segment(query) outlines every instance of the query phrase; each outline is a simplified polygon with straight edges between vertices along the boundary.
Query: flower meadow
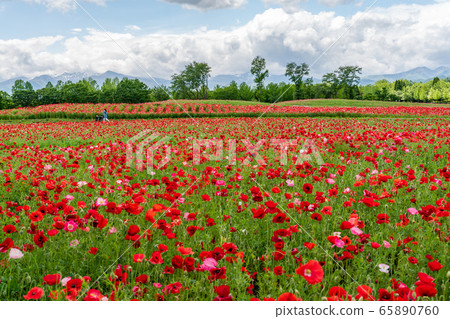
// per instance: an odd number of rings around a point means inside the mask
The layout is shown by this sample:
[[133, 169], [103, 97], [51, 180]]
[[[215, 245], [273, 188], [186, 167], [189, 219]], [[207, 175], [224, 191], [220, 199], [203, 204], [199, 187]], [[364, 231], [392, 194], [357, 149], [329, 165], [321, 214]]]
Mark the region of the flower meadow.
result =
[[[386, 119], [262, 118], [204, 118], [200, 119], [118, 120], [105, 123], [71, 122], [0, 125], [0, 296], [1, 300], [203, 300], [207, 301], [292, 300], [383, 300], [450, 300], [449, 278], [450, 204], [450, 121], [445, 119]], [[128, 162], [127, 153], [135, 154], [139, 144], [128, 141], [145, 129], [166, 137], [165, 142], [154, 153], [152, 164], [145, 158], [143, 168]], [[216, 159], [217, 147], [201, 144], [199, 151], [194, 148], [196, 140], [224, 141], [223, 159]], [[296, 144], [277, 150], [268, 142], [273, 139], [296, 140]], [[319, 154], [304, 145], [308, 140], [313, 142]], [[234, 142], [234, 152], [226, 148]], [[165, 161], [169, 148], [172, 156]], [[259, 147], [249, 149], [249, 143]], [[318, 164], [317, 155], [324, 161]]]
[[292, 116], [310, 114], [322, 115], [379, 116], [402, 116], [427, 117], [450, 116], [450, 107], [443, 105], [438, 106], [430, 104], [418, 106], [370, 106], [364, 107], [342, 106], [336, 106], [330, 107], [324, 106], [285, 105], [281, 103], [270, 105], [249, 105], [219, 104], [185, 101], [175, 102], [157, 102], [138, 104], [70, 104], [71, 103], [46, 105], [13, 109], [0, 110], [0, 117], [7, 119], [17, 119], [25, 117], [42, 118], [56, 116], [62, 118], [72, 117], [77, 118], [88, 117], [94, 114], [102, 114], [105, 108], [109, 115], [116, 118], [141, 117], [157, 118], [171, 116], [175, 117], [188, 116], [231, 116], [235, 115], [242, 116], [253, 114], [257, 115], [264, 114]]

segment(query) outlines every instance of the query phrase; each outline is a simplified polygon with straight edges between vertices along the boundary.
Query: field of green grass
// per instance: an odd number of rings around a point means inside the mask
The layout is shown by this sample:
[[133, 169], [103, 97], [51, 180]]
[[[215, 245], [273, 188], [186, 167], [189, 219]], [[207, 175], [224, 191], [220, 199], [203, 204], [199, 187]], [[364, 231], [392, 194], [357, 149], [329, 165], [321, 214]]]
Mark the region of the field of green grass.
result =
[[[450, 104], [438, 103], [403, 102], [379, 101], [358, 100], [336, 99], [312, 99], [305, 100], [287, 101], [276, 103], [278, 105], [283, 105], [290, 106], [288, 105], [319, 107], [380, 107], [403, 106], [413, 106], [436, 107], [450, 107]], [[252, 101], [221, 100], [178, 100], [176, 101], [183, 104], [190, 103], [198, 103], [224, 105], [271, 105], [271, 103]], [[168, 101], [162, 102], [162, 105], [173, 104], [173, 99]]]

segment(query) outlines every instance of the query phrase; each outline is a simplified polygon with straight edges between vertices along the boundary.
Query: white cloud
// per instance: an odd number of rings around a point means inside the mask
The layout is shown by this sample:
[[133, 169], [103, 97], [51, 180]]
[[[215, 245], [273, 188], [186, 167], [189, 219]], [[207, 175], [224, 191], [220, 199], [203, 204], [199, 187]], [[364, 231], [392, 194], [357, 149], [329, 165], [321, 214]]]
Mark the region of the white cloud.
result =
[[[50, 9], [51, 10], [57, 10], [65, 12], [71, 10], [73, 10], [77, 8], [77, 3], [73, 0], [20, 0], [22, 1], [44, 5]], [[106, 1], [111, 1], [109, 0], [78, 0], [78, 1], [81, 5], [83, 2], [87, 2], [94, 3], [100, 5], [105, 5]]]
[[82, 32], [82, 29], [80, 28], [73, 28], [71, 31], [74, 33], [78, 33]]
[[[283, 74], [286, 63], [291, 61], [311, 63], [318, 57], [344, 33], [342, 37], [313, 68], [313, 73], [320, 75], [334, 70], [343, 65], [360, 65], [365, 74], [395, 73], [420, 66], [435, 67], [449, 64], [450, 49], [448, 45], [450, 34], [450, 21], [447, 14], [450, 10], [450, 1], [423, 5], [400, 5], [387, 8], [377, 8], [364, 15], [360, 12], [351, 17], [336, 16], [332, 11], [315, 14], [304, 11], [289, 13], [282, 9], [269, 9], [253, 18], [249, 23], [231, 30], [213, 30], [203, 29], [183, 34], [153, 34], [135, 35], [131, 33], [111, 33], [120, 46], [130, 51], [129, 57], [100, 30], [86, 29], [86, 34], [69, 37], [43, 37], [20, 40], [0, 41], [0, 78], [10, 78], [18, 76], [31, 76], [69, 72], [104, 72], [109, 70], [132, 75], [146, 75], [134, 62], [141, 64], [152, 76], [168, 78], [194, 60], [207, 62], [212, 68], [214, 74], [232, 74], [248, 72], [252, 58], [258, 55], [265, 57], [271, 74]], [[53, 46], [58, 46], [57, 52], [52, 52]], [[346, 29], [353, 24], [352, 28], [345, 34]]]
[[125, 27], [125, 31], [139, 31], [142, 29], [139, 26], [135, 25], [128, 25]]
[[215, 0], [161, 0], [169, 3], [180, 4], [187, 9], [195, 9], [205, 11], [217, 9], [232, 8], [238, 8], [242, 6], [247, 3], [247, 0], [223, 0], [219, 1]]

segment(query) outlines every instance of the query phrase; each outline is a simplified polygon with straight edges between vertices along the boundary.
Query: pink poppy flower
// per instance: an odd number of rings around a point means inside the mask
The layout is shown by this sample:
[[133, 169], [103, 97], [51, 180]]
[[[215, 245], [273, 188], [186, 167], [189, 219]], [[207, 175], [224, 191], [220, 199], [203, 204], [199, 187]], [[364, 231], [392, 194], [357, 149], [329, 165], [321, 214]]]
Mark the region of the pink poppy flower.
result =
[[103, 198], [97, 198], [96, 202], [95, 203], [95, 204], [97, 207], [102, 206], [107, 206], [108, 204], [108, 200]]
[[23, 253], [18, 249], [14, 248], [11, 248], [9, 252], [9, 255], [10, 259], [21, 259], [23, 257]]
[[78, 225], [78, 224], [71, 220], [67, 222], [66, 223], [64, 227], [64, 230], [67, 232], [73, 232], [77, 229]]
[[213, 258], [206, 258], [203, 262], [203, 263], [200, 267], [201, 270], [210, 271], [208, 270], [215, 269], [217, 265], [217, 261]]

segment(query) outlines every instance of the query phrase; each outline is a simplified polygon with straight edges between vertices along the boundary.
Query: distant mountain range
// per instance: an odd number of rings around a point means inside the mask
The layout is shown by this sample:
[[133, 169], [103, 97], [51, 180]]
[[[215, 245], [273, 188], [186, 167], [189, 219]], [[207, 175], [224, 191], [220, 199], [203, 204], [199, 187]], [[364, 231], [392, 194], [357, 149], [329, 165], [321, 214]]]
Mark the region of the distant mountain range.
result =
[[408, 71], [395, 74], [372, 75], [362, 78], [361, 82], [365, 81], [367, 85], [368, 84], [372, 84], [380, 80], [385, 79], [391, 82], [396, 80], [405, 79], [410, 80], [416, 82], [426, 82], [438, 77], [442, 79], [450, 77], [450, 67], [442, 66], [433, 70], [426, 67], [419, 67]]
[[[82, 73], [65, 73], [58, 76], [42, 75], [31, 79], [23, 77], [15, 78], [0, 82], [0, 91], [11, 93], [11, 89], [15, 81], [19, 79], [30, 82], [34, 89], [41, 89], [49, 82], [55, 84], [59, 81], [67, 82], [68, 81], [77, 82], [85, 78], [92, 78], [101, 86], [107, 78], [117, 78], [121, 79], [125, 77], [132, 79], [136, 78], [148, 85], [150, 87], [154, 87], [158, 85], [170, 86], [171, 81], [167, 79], [139, 77], [129, 76], [111, 71], [100, 74]], [[401, 79], [405, 79], [417, 82], [426, 82], [436, 77], [445, 78], [450, 77], [450, 67], [443, 66], [433, 70], [426, 67], [420, 67], [404, 72], [393, 74], [372, 75], [366, 76], [361, 78], [361, 85], [373, 84], [381, 79], [385, 79], [391, 82]], [[253, 80], [253, 76], [248, 72], [243, 74], [231, 75], [220, 75], [214, 76], [209, 79], [209, 87], [213, 88], [217, 85], [224, 86], [229, 85], [230, 81], [235, 81], [239, 84], [245, 82], [252, 85]], [[277, 83], [289, 81], [284, 75], [270, 75], [265, 83], [273, 82]], [[315, 82], [320, 82], [321, 79], [315, 79]]]

